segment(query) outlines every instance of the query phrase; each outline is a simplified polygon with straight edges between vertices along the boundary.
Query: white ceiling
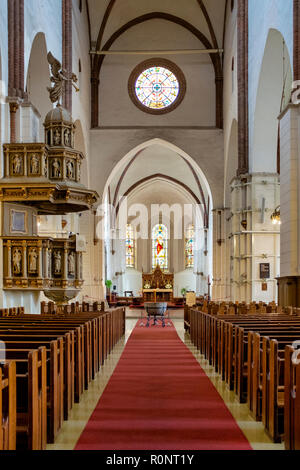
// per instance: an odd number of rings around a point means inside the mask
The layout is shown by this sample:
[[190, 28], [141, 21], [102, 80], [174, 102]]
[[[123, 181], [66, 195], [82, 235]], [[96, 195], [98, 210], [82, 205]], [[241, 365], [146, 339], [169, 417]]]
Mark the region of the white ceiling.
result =
[[[101, 48], [115, 31], [128, 22], [140, 16], [153, 12], [158, 12], [167, 13], [185, 20], [198, 29], [211, 41], [211, 37], [207, 22], [197, 0], [116, 0], [114, 3], [105, 26], [101, 44]], [[226, 0], [202, 0], [205, 6], [215, 33], [219, 47], [222, 47], [225, 10]], [[91, 38], [93, 42], [97, 40], [100, 28], [107, 9], [112, 1], [109, 0], [88, 0], [91, 28]]]

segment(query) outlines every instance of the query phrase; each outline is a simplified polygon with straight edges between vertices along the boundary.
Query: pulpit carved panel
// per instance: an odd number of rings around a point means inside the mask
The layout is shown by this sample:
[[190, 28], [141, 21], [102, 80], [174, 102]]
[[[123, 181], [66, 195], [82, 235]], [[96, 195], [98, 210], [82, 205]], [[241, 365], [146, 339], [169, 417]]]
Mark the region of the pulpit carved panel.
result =
[[46, 295], [54, 288], [57, 296], [60, 289], [67, 292], [62, 292], [63, 296], [68, 295], [68, 290], [75, 292], [80, 290], [83, 284], [82, 273], [82, 253], [76, 251], [76, 237], [72, 237], [68, 239], [56, 239], [41, 237], [3, 237], [4, 257], [3, 275], [4, 279], [4, 289], [17, 289], [40, 290], [44, 291]]

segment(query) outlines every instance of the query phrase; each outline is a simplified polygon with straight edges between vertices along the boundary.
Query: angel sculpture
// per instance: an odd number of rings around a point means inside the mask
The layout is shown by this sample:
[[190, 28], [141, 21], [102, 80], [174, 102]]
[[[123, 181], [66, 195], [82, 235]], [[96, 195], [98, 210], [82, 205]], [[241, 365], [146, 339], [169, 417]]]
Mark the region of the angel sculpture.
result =
[[63, 93], [63, 82], [66, 81], [66, 82], [71, 81], [73, 86], [78, 93], [79, 89], [76, 84], [78, 80], [77, 76], [73, 73], [71, 75], [71, 79], [68, 75], [67, 71], [63, 69], [61, 63], [53, 56], [50, 51], [47, 56], [47, 60], [51, 67], [51, 71], [52, 75], [50, 81], [55, 84], [51, 87], [46, 87], [50, 95], [50, 99], [52, 103], [58, 102], [58, 105], [60, 105], [60, 99]]

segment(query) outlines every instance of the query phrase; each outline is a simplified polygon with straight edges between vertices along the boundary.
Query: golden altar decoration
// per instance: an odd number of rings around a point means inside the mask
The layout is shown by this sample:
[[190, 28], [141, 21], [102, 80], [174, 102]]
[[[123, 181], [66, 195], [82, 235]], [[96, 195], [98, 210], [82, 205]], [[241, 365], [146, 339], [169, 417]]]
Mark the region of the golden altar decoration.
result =
[[169, 273], [163, 272], [158, 265], [155, 270], [151, 273], [143, 273], [142, 278], [143, 290], [142, 288], [143, 298], [144, 302], [173, 302], [174, 278], [174, 273]]

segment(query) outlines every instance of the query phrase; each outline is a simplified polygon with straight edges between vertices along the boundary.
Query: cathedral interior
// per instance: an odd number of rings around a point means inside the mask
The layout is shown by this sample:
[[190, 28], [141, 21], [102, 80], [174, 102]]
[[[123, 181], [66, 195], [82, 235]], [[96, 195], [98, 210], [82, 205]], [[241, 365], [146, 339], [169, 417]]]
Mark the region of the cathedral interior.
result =
[[[160, 449], [196, 449], [300, 449], [300, 401], [291, 404], [297, 418], [287, 418], [287, 381], [296, 376], [293, 390], [300, 386], [300, 369], [288, 373], [287, 358], [291, 329], [297, 330], [300, 313], [300, 133], [300, 2], [294, 0], [43, 0], [0, 0], [0, 220], [0, 372], [2, 343], [18, 341], [19, 328], [35, 328], [35, 318], [59, 319], [67, 330], [81, 321], [93, 339], [90, 370], [73, 367], [75, 389], [73, 400], [64, 395], [64, 424], [50, 421], [46, 430], [23, 436], [17, 412], [17, 448], [58, 450], [75, 449]], [[200, 413], [199, 435], [195, 436], [186, 421], [177, 426], [187, 426], [187, 443], [171, 431], [162, 448], [143, 429], [143, 441], [133, 432], [131, 445], [110, 429], [91, 438], [90, 419], [107, 384], [113, 396], [114, 367], [120, 373], [134, 341], [141, 340], [151, 322], [153, 304], [163, 306], [163, 330], [180, 338], [177, 354], [190, 354], [191, 370], [200, 364], [208, 379], [201, 404], [220, 398], [230, 439], [218, 439], [220, 430], [205, 440], [205, 428]], [[264, 320], [265, 336], [273, 337], [270, 322], [275, 321], [274, 328], [287, 326], [278, 340], [277, 409], [264, 411], [271, 398], [257, 388], [254, 402], [243, 392], [243, 377], [237, 382], [237, 354], [230, 364], [230, 354], [238, 351], [238, 327], [244, 326], [243, 334], [257, 330]], [[15, 447], [6, 426], [0, 427], [0, 450]], [[157, 347], [164, 354], [158, 320], [154, 314]], [[225, 314], [230, 325], [224, 345], [221, 341]], [[268, 376], [266, 369], [257, 370], [256, 381]], [[262, 369], [266, 363], [263, 347], [258, 353]], [[174, 382], [177, 400], [185, 387]], [[277, 429], [267, 420], [278, 412]], [[144, 423], [152, 423], [150, 414], [143, 416]], [[151, 382], [142, 389], [146, 397]], [[251, 336], [246, 336], [249, 355]], [[148, 411], [152, 400], [143, 405]]]

